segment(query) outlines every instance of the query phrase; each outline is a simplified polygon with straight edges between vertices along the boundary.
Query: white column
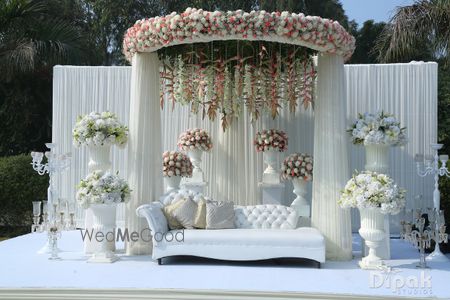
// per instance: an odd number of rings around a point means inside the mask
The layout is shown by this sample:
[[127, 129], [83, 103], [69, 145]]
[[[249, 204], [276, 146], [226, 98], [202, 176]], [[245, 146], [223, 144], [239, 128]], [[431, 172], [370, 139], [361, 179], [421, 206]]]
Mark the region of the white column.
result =
[[343, 58], [339, 56], [327, 54], [320, 54], [318, 60], [317, 98], [315, 102], [314, 115], [314, 167], [312, 213], [312, 226], [320, 230], [326, 239], [326, 258], [332, 260], [349, 260], [352, 256], [352, 245], [350, 212], [339, 207], [337, 203], [340, 193], [350, 176], [348, 164], [347, 149], [346, 118], [346, 91]]
[[[131, 190], [131, 200], [126, 206], [126, 228], [131, 236], [132, 232], [139, 232], [139, 241], [131, 241], [126, 244], [126, 255], [142, 255], [151, 253], [151, 244], [145, 219], [137, 217], [135, 209], [142, 204], [156, 201], [163, 192], [161, 154], [162, 156], [161, 127], [159, 101], [159, 60], [156, 52], [152, 53], [138, 53], [134, 55], [132, 63], [131, 88], [128, 154], [128, 180]], [[145, 234], [141, 238], [141, 233]]]

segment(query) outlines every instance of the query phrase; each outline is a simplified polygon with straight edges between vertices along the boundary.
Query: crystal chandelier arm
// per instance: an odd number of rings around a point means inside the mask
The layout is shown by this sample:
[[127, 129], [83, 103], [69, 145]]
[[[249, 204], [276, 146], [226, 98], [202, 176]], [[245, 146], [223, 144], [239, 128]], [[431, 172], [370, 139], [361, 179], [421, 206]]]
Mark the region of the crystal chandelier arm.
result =
[[424, 177], [430, 174], [433, 174], [434, 173], [434, 169], [431, 167], [427, 167], [422, 171], [420, 166], [421, 165], [417, 164], [417, 173], [420, 177]]

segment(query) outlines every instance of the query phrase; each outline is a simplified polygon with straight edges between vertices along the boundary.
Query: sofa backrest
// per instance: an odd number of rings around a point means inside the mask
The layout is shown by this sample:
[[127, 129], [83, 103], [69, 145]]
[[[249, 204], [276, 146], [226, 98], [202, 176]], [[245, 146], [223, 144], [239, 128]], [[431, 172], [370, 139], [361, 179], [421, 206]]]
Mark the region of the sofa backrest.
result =
[[293, 208], [281, 205], [257, 205], [253, 206], [235, 206], [235, 224], [236, 228], [243, 228], [250, 229], [248, 228], [261, 229], [294, 229], [297, 227], [298, 217], [297, 213]]
[[[297, 228], [298, 221], [299, 217], [297, 213], [293, 208], [281, 205], [264, 205], [242, 206], [235, 205], [235, 224], [236, 228], [244, 228], [248, 229], [252, 228], [257, 229], [293, 229]], [[185, 197], [190, 197], [196, 202], [200, 199], [211, 199], [200, 194], [186, 190], [181, 190], [172, 192], [161, 197], [160, 201], [163, 206], [176, 202]]]

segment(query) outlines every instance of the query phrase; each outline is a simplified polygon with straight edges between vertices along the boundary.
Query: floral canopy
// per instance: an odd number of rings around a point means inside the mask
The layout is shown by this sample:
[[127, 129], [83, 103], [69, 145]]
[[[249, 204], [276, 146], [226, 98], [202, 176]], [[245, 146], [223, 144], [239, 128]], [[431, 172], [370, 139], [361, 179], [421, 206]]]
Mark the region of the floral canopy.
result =
[[[130, 230], [141, 231], [146, 225], [134, 214], [137, 207], [161, 196], [163, 188], [159, 166], [162, 149], [162, 127], [159, 106], [167, 101], [189, 105], [193, 113], [201, 113], [213, 120], [219, 117], [225, 130], [240, 113], [248, 113], [255, 121], [263, 111], [275, 118], [284, 103], [293, 112], [298, 106], [311, 107], [314, 103], [314, 175], [311, 208], [311, 224], [325, 236], [327, 259], [349, 260], [352, 256], [351, 221], [349, 212], [341, 209], [337, 204], [341, 189], [349, 177], [346, 131], [346, 91], [344, 67], [344, 60], [350, 58], [355, 48], [355, 40], [338, 22], [318, 17], [286, 12], [242, 11], [213, 12], [189, 8], [184, 13], [140, 20], [126, 32], [122, 48], [128, 60], [132, 61], [131, 80], [128, 157], [128, 181], [133, 190], [127, 209], [126, 227]], [[127, 254], [148, 254], [151, 250], [148, 243], [138, 241], [127, 243]], [[217, 136], [224, 145], [228, 133]], [[317, 61], [313, 61], [313, 54], [317, 54]]]
[[136, 52], [152, 52], [157, 51], [163, 66], [160, 73], [161, 108], [167, 96], [172, 105], [179, 103], [190, 106], [193, 113], [201, 113], [213, 120], [220, 116], [224, 130], [231, 124], [232, 120], [241, 114], [245, 106], [253, 121], [257, 120], [262, 112], [268, 112], [274, 119], [284, 103], [293, 113], [300, 102], [306, 109], [313, 101], [314, 80], [317, 75], [312, 58], [316, 51], [340, 55], [346, 58], [350, 58], [355, 46], [355, 40], [338, 22], [314, 16], [285, 12], [253, 11], [249, 13], [240, 10], [224, 12], [218, 11], [213, 12], [189, 8], [181, 14], [173, 13], [166, 16], [140, 20], [126, 32], [123, 44], [124, 53], [129, 61]]

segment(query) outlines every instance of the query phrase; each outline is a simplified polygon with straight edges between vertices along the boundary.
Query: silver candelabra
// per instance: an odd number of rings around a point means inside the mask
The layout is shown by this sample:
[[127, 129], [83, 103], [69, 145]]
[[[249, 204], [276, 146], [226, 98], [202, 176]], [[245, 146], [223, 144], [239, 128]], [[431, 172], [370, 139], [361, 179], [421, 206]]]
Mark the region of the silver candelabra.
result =
[[[48, 239], [46, 245], [38, 253], [52, 253], [56, 248], [57, 250], [56, 244], [58, 233], [63, 227], [57, 225], [64, 216], [60, 214], [60, 220], [58, 220], [58, 207], [60, 204], [55, 200], [58, 199], [57, 190], [55, 187], [55, 177], [61, 172], [69, 167], [70, 163], [71, 153], [59, 154], [59, 155], [55, 153], [56, 143], [45, 143], [46, 147], [51, 150], [44, 152], [31, 152], [32, 160], [31, 164], [34, 170], [40, 175], [49, 174], [49, 186], [47, 192], [47, 196], [48, 202], [43, 203], [42, 216], [42, 223], [40, 223], [41, 213], [41, 203], [33, 203], [34, 224], [32, 226], [32, 232], [41, 231], [49, 231]], [[44, 155], [47, 159], [47, 163], [43, 163]], [[39, 215], [37, 213], [39, 209]]]
[[[446, 230], [444, 213], [441, 209], [440, 211], [433, 208], [429, 208], [424, 212], [420, 209], [410, 210], [413, 215], [412, 222], [408, 221], [407, 214], [405, 212], [405, 219], [401, 221], [401, 238], [410, 242], [420, 251], [420, 261], [418, 267], [423, 268], [427, 268], [426, 262], [425, 251], [426, 248], [430, 248], [432, 239], [436, 242], [436, 246], [443, 242], [448, 243], [448, 236], [445, 232]], [[423, 215], [425, 213], [428, 215], [429, 225], [425, 227], [426, 221]]]
[[[75, 222], [75, 203], [70, 203], [63, 199], [58, 199], [58, 201], [54, 201], [50, 208], [46, 200], [41, 201], [33, 201], [33, 212], [34, 222], [31, 228], [32, 232], [47, 232], [48, 236], [48, 244], [42, 252], [48, 252], [52, 255], [48, 258], [54, 260], [59, 258], [58, 254], [59, 250], [57, 246], [57, 241], [60, 236], [62, 231], [67, 230], [72, 230], [76, 229]], [[50, 222], [48, 217], [50, 210], [52, 215], [57, 216]]]
[[[434, 157], [429, 156], [423, 157], [425, 156], [421, 154], [417, 154], [415, 158], [417, 165], [417, 172], [419, 176], [424, 177], [428, 175], [433, 175], [435, 183], [434, 187], [433, 198], [433, 202], [435, 211], [438, 212], [440, 211], [440, 200], [439, 181], [439, 177], [444, 176], [450, 177], [449, 171], [446, 166], [448, 159], [448, 155], [441, 155], [439, 156], [438, 152], [443, 146], [443, 144], [432, 144], [430, 145], [434, 152]], [[440, 250], [439, 243], [440, 243], [439, 239], [435, 239], [435, 243], [436, 242], [434, 251], [427, 257], [427, 260], [437, 262], [448, 262], [449, 260]], [[434, 230], [436, 233], [440, 231], [439, 222], [435, 222], [435, 226]], [[439, 166], [439, 162], [441, 162], [441, 166]], [[433, 239], [437, 237], [435, 235]]]

